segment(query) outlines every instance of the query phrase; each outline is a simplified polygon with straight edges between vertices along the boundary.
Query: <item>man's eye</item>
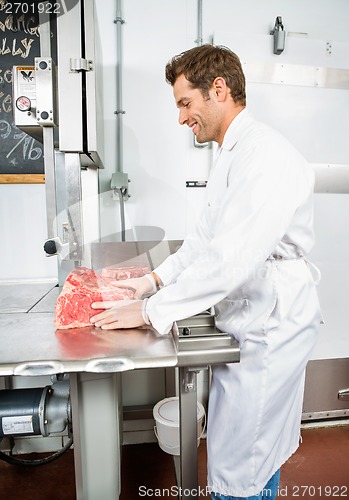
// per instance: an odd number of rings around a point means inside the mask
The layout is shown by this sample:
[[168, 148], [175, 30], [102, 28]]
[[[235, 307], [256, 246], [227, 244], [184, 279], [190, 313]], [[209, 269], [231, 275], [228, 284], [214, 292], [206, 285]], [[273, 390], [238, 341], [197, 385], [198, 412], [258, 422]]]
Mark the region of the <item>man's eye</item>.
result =
[[184, 106], [185, 108], [189, 108], [190, 103], [188, 102], [189, 103], [185, 103]]

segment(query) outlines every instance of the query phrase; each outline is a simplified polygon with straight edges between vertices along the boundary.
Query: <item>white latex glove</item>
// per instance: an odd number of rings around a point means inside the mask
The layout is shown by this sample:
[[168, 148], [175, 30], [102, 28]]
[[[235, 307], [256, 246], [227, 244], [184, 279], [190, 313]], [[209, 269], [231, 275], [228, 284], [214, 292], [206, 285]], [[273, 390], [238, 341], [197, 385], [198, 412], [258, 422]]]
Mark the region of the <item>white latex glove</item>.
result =
[[[142, 311], [142, 300], [120, 300], [118, 301], [108, 301], [92, 303], [91, 307], [95, 309], [105, 309], [104, 311], [90, 318], [90, 320], [94, 325], [103, 329], [112, 329], [135, 328], [146, 325]], [[135, 278], [134, 280], [143, 279], [141, 278]]]
[[153, 294], [157, 291], [157, 288], [155, 280], [151, 274], [147, 274], [143, 276], [138, 278], [131, 278], [123, 280], [117, 280], [117, 286], [121, 288], [129, 288], [135, 291], [134, 295], [134, 299], [140, 299], [144, 297], [149, 296]]

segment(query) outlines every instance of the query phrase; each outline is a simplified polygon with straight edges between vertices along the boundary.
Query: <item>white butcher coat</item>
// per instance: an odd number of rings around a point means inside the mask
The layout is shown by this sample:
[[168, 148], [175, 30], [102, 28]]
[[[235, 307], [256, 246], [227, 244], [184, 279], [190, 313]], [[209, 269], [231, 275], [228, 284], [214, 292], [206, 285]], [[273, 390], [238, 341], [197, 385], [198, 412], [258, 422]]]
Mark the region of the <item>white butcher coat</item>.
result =
[[207, 437], [208, 457], [208, 485], [212, 491], [235, 496], [251, 496], [259, 493], [274, 473], [298, 447], [300, 431], [305, 367], [314, 345], [321, 316], [314, 280], [305, 256], [313, 247], [313, 171], [304, 159], [285, 138], [267, 126], [255, 120], [245, 108], [232, 122], [218, 151], [206, 190], [206, 203], [195, 232], [186, 238], [181, 248], [155, 270], [165, 286], [148, 300], [146, 310], [152, 325], [161, 333], [169, 332], [174, 321], [189, 317], [215, 306], [217, 327], [235, 337], [240, 342], [241, 362], [214, 367], [209, 402]]

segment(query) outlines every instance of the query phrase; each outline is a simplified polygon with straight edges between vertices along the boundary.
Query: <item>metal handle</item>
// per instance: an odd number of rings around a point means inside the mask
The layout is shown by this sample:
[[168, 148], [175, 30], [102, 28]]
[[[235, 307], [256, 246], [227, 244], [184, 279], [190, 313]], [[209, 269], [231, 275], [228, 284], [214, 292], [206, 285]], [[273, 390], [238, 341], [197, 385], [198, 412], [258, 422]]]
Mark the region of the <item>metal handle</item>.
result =
[[349, 388], [341, 390], [338, 393], [338, 399], [340, 400], [344, 400], [349, 401]]
[[14, 375], [27, 376], [53, 375], [64, 372], [64, 368], [61, 362], [53, 361], [44, 362], [38, 361], [34, 361], [32, 362], [25, 362], [16, 366], [13, 372]]

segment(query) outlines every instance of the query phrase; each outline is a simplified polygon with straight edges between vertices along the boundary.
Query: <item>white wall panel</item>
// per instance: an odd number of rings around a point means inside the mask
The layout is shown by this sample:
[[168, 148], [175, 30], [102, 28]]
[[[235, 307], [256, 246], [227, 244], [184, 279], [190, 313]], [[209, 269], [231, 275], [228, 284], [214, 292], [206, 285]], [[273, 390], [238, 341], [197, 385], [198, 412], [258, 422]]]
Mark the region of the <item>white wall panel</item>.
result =
[[348, 306], [349, 286], [349, 240], [348, 236], [349, 218], [349, 194], [315, 194], [315, 221], [316, 245], [308, 258], [320, 268], [322, 277], [318, 289], [319, 296], [325, 324], [321, 325], [319, 338], [312, 359], [325, 359], [349, 357], [349, 310]]
[[281, 16], [286, 30], [292, 32], [308, 33], [310, 38], [344, 41], [349, 41], [348, 22], [349, 17], [347, 0], [308, 0], [304, 3], [304, 0], [265, 0], [261, 2], [257, 0], [247, 0], [243, 2], [239, 0], [211, 0], [204, 1], [205, 31], [218, 28], [222, 31], [239, 32], [244, 32], [247, 41], [250, 34], [267, 34], [274, 25], [276, 16]]
[[46, 213], [44, 185], [16, 184], [0, 184], [0, 232], [1, 236], [0, 255], [0, 281], [37, 280], [41, 281], [54, 280], [57, 274], [57, 257], [46, 258], [43, 248], [47, 235], [46, 224]]
[[[165, 231], [167, 239], [182, 239], [185, 231], [185, 201], [186, 159], [190, 131], [180, 129], [177, 120], [177, 112], [173, 99], [171, 87], [165, 82], [164, 73], [165, 65], [171, 56], [193, 45], [196, 27], [195, 23], [196, 15], [195, 5], [185, 0], [164, 3], [154, 0], [145, 3], [134, 0], [128, 0], [123, 3], [123, 18], [126, 22], [123, 26], [123, 109], [125, 113], [123, 120], [124, 152], [123, 168], [128, 174], [131, 181], [129, 186], [131, 197], [126, 204], [128, 226], [157, 226]], [[107, 95], [109, 121], [107, 127], [106, 142], [107, 158], [105, 171], [100, 174], [103, 191], [108, 191], [111, 174], [115, 168], [115, 151], [112, 146], [115, 142], [115, 118], [112, 114], [116, 107], [115, 74], [109, 79], [105, 77], [105, 100]], [[118, 207], [118, 202], [110, 197], [107, 206], [103, 204], [102, 235], [106, 238], [118, 240]], [[109, 28], [106, 46], [110, 49], [106, 55], [109, 65], [115, 37]], [[111, 73], [108, 65], [105, 68], [106, 76]], [[106, 22], [106, 11], [103, 12], [103, 26]], [[113, 11], [111, 2], [109, 16]], [[100, 21], [102, 14], [99, 10]]]

